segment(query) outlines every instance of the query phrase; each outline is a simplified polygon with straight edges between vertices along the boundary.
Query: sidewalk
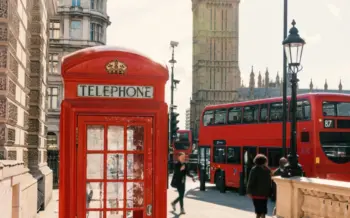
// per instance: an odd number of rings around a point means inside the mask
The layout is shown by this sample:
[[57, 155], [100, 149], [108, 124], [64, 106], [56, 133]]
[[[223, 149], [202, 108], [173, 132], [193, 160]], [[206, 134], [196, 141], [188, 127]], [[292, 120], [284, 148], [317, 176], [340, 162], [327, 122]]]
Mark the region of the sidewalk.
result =
[[37, 218], [58, 218], [58, 204], [59, 196], [58, 189], [54, 189], [52, 194], [52, 198], [50, 202], [47, 206], [44, 211], [39, 212], [39, 215], [38, 213]]
[[[221, 193], [212, 186], [208, 186], [205, 192], [200, 191], [198, 188], [198, 183], [189, 182], [187, 185], [187, 190], [185, 200], [186, 215], [181, 215], [182, 218], [213, 218], [220, 215], [220, 218], [230, 218], [234, 217], [245, 218], [255, 218], [253, 206], [251, 200], [244, 196], [240, 196], [236, 193], [228, 191], [227, 193]], [[52, 200], [47, 207], [46, 210], [39, 213], [37, 218], [58, 218], [58, 190], [54, 190]], [[169, 187], [168, 194], [168, 201], [169, 203], [177, 197], [177, 192], [173, 189]], [[168, 206], [168, 213], [167, 218], [176, 218], [180, 217], [178, 214], [179, 210], [179, 205], [177, 205], [177, 211], [172, 213], [170, 206]], [[273, 204], [269, 203], [269, 212], [271, 213], [274, 206]], [[266, 218], [271, 218], [271, 215]]]

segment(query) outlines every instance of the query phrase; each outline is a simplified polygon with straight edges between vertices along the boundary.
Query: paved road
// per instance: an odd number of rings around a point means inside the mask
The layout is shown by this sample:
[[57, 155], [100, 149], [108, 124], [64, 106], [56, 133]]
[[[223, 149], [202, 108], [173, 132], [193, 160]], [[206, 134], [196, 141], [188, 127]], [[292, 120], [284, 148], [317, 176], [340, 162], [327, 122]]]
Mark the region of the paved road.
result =
[[[229, 191], [225, 193], [220, 193], [212, 186], [207, 186], [207, 190], [203, 192], [198, 189], [199, 183], [193, 183], [192, 181], [188, 181], [185, 202], [186, 215], [178, 216], [179, 206], [177, 208], [177, 212], [173, 212], [168, 206], [169, 212], [167, 218], [215, 218], [213, 217], [228, 218], [236, 217], [243, 218], [255, 218], [254, 211], [252, 203], [250, 199], [244, 196], [240, 196], [236, 193], [232, 191]], [[56, 189], [53, 194], [53, 199], [45, 211], [39, 213], [38, 218], [58, 218], [58, 194]], [[177, 197], [177, 192], [173, 189], [169, 187], [168, 194], [168, 202], [170, 202]], [[274, 206], [272, 203], [269, 203], [270, 218], [271, 218], [271, 213]]]

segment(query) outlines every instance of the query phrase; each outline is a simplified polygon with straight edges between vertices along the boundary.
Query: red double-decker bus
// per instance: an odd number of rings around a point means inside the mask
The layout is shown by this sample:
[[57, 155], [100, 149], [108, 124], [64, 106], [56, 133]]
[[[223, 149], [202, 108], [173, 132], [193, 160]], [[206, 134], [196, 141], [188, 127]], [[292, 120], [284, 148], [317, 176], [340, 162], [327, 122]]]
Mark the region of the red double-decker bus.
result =
[[[227, 187], [236, 187], [244, 190], [250, 170], [253, 165], [253, 159], [257, 153], [265, 154], [268, 158], [269, 166], [273, 169], [277, 167], [282, 156], [282, 98], [271, 98], [242, 102], [209, 106], [204, 109], [201, 119], [199, 135], [199, 165], [202, 169], [206, 169], [206, 179], [223, 190]], [[299, 156], [299, 160], [307, 177], [314, 177], [346, 181], [350, 181], [350, 95], [344, 94], [318, 93], [297, 95], [297, 152]], [[290, 136], [290, 110], [288, 106], [287, 143], [287, 151], [289, 150]], [[290, 105], [290, 97], [287, 104]]]
[[177, 130], [177, 135], [174, 141], [173, 146], [173, 160], [176, 161], [177, 159], [178, 154], [181, 152], [185, 153], [186, 157], [186, 161], [187, 161], [191, 170], [195, 170], [197, 166], [198, 161], [197, 158], [197, 152], [196, 145], [194, 142], [192, 132], [191, 130]]

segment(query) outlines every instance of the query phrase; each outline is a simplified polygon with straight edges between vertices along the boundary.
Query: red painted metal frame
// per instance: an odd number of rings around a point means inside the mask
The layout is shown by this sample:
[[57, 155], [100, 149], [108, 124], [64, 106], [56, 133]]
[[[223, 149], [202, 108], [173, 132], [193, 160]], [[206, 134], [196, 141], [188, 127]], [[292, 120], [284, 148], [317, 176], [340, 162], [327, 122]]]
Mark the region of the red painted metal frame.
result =
[[[84, 200], [79, 200], [78, 211], [79, 212], [78, 217], [82, 217], [86, 214], [85, 209], [86, 196], [84, 192], [86, 187], [84, 186], [88, 182], [103, 182], [104, 204], [103, 208], [86, 209], [86, 211], [122, 211], [125, 218], [128, 211], [141, 211], [145, 214], [146, 207], [148, 204], [152, 204], [153, 177], [152, 172], [153, 165], [152, 156], [152, 151], [153, 149], [151, 133], [153, 123], [152, 118], [144, 117], [113, 117], [117, 119], [110, 120], [111, 116], [79, 116], [78, 118], [79, 134], [79, 144], [78, 149], [78, 153], [83, 154], [78, 156], [78, 167], [78, 184], [84, 184], [78, 189], [82, 189], [78, 193], [83, 195], [77, 195], [77, 199], [85, 199]], [[144, 199], [145, 199], [143, 208], [126, 208], [127, 200], [127, 182], [140, 182], [144, 183]], [[87, 154], [103, 154], [104, 158], [104, 163], [103, 167], [104, 171], [103, 179], [86, 179], [86, 172]], [[124, 154], [124, 175], [123, 179], [107, 179], [107, 173], [106, 169], [107, 161], [107, 154]], [[144, 155], [144, 179], [139, 179], [127, 180], [127, 154], [140, 154]], [[123, 182], [123, 197], [124, 203], [123, 207], [117, 208], [106, 208], [107, 202], [107, 188], [106, 184], [109, 182]], [[87, 126], [90, 125], [102, 126], [104, 131], [104, 150], [87, 150]], [[127, 150], [127, 126], [142, 126], [144, 129], [143, 138], [144, 136], [143, 151], [135, 151]], [[123, 126], [124, 132], [124, 150], [108, 150], [108, 126]], [[106, 214], [104, 214], [104, 218], [106, 218]]]
[[[84, 209], [81, 208], [81, 201], [85, 202], [85, 196], [81, 198], [77, 196], [85, 195], [85, 183], [83, 190], [79, 182], [86, 176], [78, 174], [78, 170], [85, 167], [81, 166], [82, 160], [77, 161], [83, 154], [79, 153], [80, 146], [76, 147], [76, 132], [79, 117], [91, 116], [96, 117], [96, 121], [107, 124], [118, 123], [120, 118], [135, 117], [140, 117], [143, 119], [151, 119], [153, 132], [150, 140], [152, 140], [152, 155], [149, 155], [147, 162], [152, 163], [152, 166], [147, 173], [152, 173], [153, 180], [152, 185], [158, 187], [151, 190], [146, 190], [148, 196], [152, 196], [153, 203], [152, 206], [153, 211], [152, 216], [147, 216], [154, 218], [162, 218], [166, 217], [167, 211], [166, 197], [167, 185], [167, 168], [162, 166], [167, 166], [167, 132], [168, 128], [167, 117], [167, 105], [164, 98], [165, 84], [168, 79], [168, 73], [167, 69], [155, 62], [143, 56], [129, 52], [118, 50], [98, 50], [92, 49], [85, 49], [69, 57], [64, 59], [62, 66], [62, 74], [65, 86], [65, 98], [61, 105], [60, 130], [60, 170], [59, 193], [60, 197], [59, 206], [59, 218], [85, 218]], [[82, 98], [77, 96], [77, 84], [106, 84], [154, 86], [154, 99], [126, 99], [96, 98]], [[128, 71], [123, 75], [105, 73], [105, 64], [116, 59], [123, 62], [128, 66]], [[83, 140], [84, 129], [78, 128], [79, 140]]]

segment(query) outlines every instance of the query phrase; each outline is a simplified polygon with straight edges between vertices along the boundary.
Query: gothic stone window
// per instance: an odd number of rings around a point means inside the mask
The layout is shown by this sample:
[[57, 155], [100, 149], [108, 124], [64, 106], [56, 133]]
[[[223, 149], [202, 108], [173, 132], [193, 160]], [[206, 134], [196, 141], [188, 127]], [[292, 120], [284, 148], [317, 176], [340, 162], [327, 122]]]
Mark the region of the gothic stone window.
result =
[[50, 53], [49, 56], [49, 73], [53, 74], [57, 74], [58, 72], [59, 56], [57, 53]]
[[47, 144], [48, 148], [56, 148], [58, 147], [57, 140], [57, 136], [56, 134], [52, 132], [48, 132], [47, 135]]
[[48, 90], [48, 97], [49, 109], [58, 109], [58, 87], [49, 87]]
[[60, 21], [56, 20], [50, 22], [49, 31], [49, 35], [50, 39], [59, 39], [60, 37]]
[[101, 24], [95, 23], [91, 23], [90, 26], [90, 39], [91, 41], [95, 41], [102, 42], [103, 40], [103, 28]]

